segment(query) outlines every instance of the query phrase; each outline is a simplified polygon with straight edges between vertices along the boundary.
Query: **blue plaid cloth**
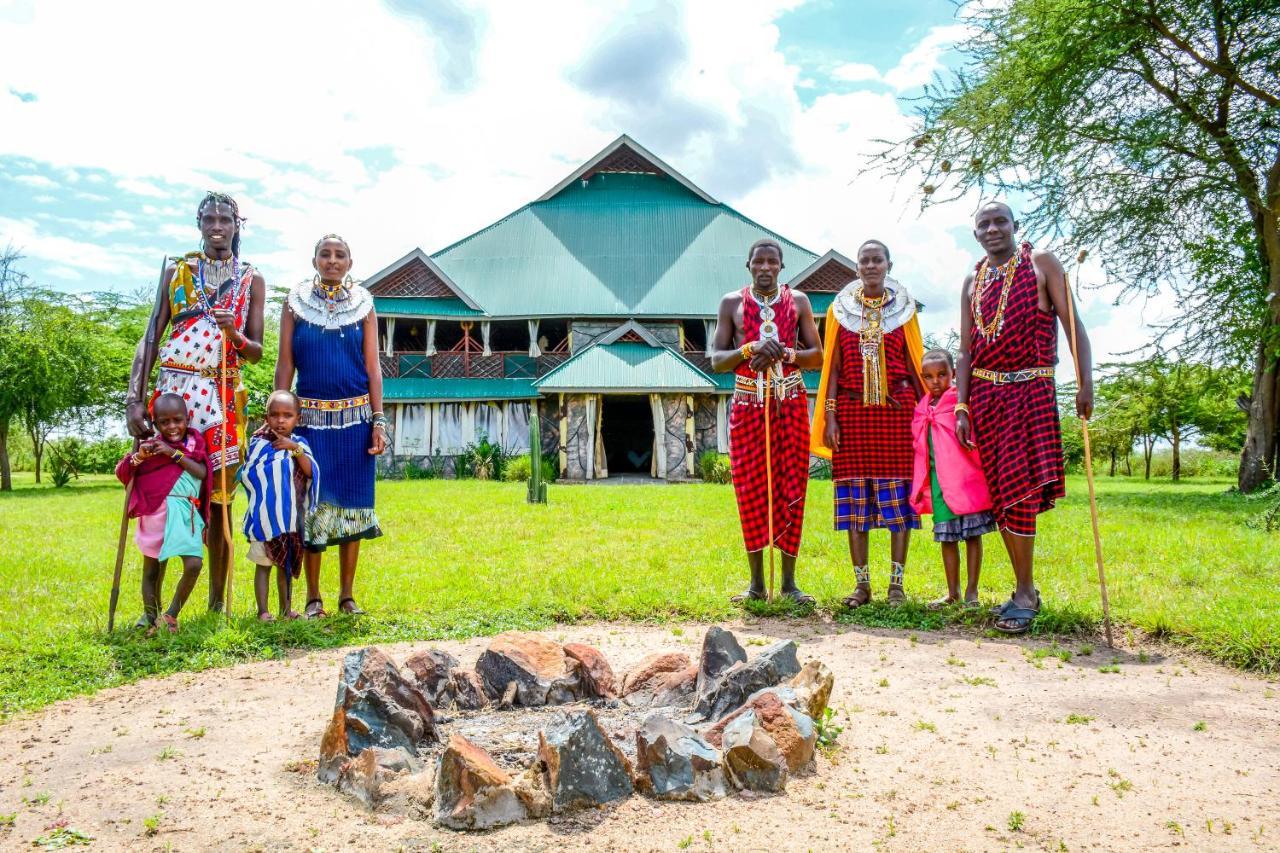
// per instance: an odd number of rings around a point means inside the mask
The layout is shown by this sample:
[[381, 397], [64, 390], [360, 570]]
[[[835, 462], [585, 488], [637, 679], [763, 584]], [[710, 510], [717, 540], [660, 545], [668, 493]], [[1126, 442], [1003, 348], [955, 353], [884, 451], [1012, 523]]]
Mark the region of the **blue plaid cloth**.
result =
[[867, 532], [876, 528], [884, 528], [894, 532], [920, 528], [920, 518], [909, 504], [910, 481], [906, 479], [855, 478], [836, 482], [835, 487], [834, 508], [835, 530], [855, 530], [859, 532]]

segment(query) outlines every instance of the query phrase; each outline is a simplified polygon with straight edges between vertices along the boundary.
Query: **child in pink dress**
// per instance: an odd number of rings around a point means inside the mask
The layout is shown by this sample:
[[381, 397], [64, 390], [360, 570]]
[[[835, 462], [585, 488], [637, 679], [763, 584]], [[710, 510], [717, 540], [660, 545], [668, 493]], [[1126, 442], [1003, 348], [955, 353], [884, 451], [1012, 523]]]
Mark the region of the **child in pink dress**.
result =
[[[177, 632], [177, 616], [198, 579], [202, 567], [203, 539], [208, 510], [208, 484], [205, 442], [200, 433], [188, 427], [188, 417], [184, 399], [176, 394], [162, 394], [153, 402], [152, 419], [159, 434], [142, 442], [138, 451], [128, 454], [118, 463], [115, 474], [122, 483], [132, 484], [129, 494], [128, 517], [138, 519], [134, 540], [143, 556], [142, 592], [144, 612], [136, 627], [147, 629], [149, 636], [161, 626], [171, 633]], [[174, 555], [182, 560], [184, 569], [167, 612], [160, 613], [161, 592], [166, 563]]]
[[919, 514], [932, 513], [935, 542], [940, 542], [948, 590], [947, 596], [930, 604], [934, 609], [962, 601], [959, 588], [959, 541], [966, 543], [967, 584], [963, 597], [965, 607], [978, 607], [978, 584], [982, 558], [982, 536], [998, 529], [991, 509], [992, 503], [977, 451], [963, 447], [956, 436], [956, 391], [953, 386], [954, 364], [950, 351], [935, 349], [924, 354], [922, 361], [922, 378], [927, 393], [916, 406], [912, 424], [914, 460], [910, 503]]

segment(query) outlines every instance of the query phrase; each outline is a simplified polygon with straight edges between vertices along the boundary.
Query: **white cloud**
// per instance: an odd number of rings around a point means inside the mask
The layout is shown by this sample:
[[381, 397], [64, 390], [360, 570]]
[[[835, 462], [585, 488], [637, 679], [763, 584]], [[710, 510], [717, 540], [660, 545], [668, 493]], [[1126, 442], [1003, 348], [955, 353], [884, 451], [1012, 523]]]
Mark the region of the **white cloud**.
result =
[[12, 180], [16, 183], [33, 188], [42, 189], [54, 188], [58, 185], [46, 176], [34, 174], [25, 174], [13, 176]]
[[879, 82], [881, 78], [880, 72], [871, 64], [851, 62], [839, 65], [831, 71], [831, 78], [845, 82]]
[[922, 86], [932, 81], [934, 74], [942, 68], [941, 57], [958, 42], [972, 33], [970, 27], [962, 24], [933, 27], [917, 46], [903, 56], [896, 66], [884, 75], [884, 81], [900, 92], [909, 89]]
[[[5, 235], [6, 242], [17, 248], [24, 256], [41, 260], [57, 267], [94, 274], [103, 290], [135, 276], [149, 274], [149, 265], [141, 264], [141, 259], [148, 256], [148, 251], [137, 247], [117, 244], [107, 246], [48, 233], [41, 225], [32, 220], [0, 217], [0, 234]], [[102, 273], [107, 273], [110, 277], [102, 278]]]

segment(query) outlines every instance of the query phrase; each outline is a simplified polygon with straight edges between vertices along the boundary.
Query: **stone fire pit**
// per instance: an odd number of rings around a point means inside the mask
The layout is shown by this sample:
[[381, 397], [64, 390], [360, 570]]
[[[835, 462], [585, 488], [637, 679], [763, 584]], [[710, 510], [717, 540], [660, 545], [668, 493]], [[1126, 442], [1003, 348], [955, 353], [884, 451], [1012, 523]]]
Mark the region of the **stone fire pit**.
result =
[[601, 652], [583, 644], [559, 644], [537, 634], [507, 633], [495, 637], [470, 670], [437, 648], [413, 655], [400, 666], [374, 646], [347, 654], [342, 666], [332, 719], [323, 735], [317, 776], [372, 808], [389, 808], [454, 829], [484, 829], [622, 800], [636, 792], [659, 799], [706, 801], [731, 795], [736, 790], [781, 792], [791, 776], [811, 771], [816, 741], [815, 721], [825, 711], [834, 679], [828, 667], [814, 659], [800, 666], [794, 641], [777, 642], [750, 659], [732, 633], [714, 626], [707, 631], [698, 663], [678, 651], [649, 655], [619, 679]]

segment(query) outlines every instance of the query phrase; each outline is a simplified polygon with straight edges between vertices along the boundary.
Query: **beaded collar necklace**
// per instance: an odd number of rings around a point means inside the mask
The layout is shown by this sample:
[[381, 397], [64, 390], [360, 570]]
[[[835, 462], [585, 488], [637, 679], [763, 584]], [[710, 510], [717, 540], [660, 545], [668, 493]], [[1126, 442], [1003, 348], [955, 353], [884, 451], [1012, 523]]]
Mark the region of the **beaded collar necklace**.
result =
[[[1002, 332], [1006, 310], [1013, 282], [1023, 254], [1020, 248], [1003, 264], [991, 269], [989, 256], [984, 258], [975, 277], [971, 299], [971, 310], [975, 325], [980, 335], [988, 342], [995, 340]], [[1002, 279], [1003, 283], [995, 315], [988, 324], [983, 320], [982, 302], [991, 285]]]
[[[229, 305], [233, 307], [238, 303], [244, 288], [239, 259], [233, 255], [231, 259], [212, 259], [201, 250], [197, 260], [198, 282], [196, 289], [197, 302], [203, 314], [208, 316], [218, 301], [218, 292], [229, 277], [232, 283]], [[211, 283], [214, 290], [212, 301], [208, 292]], [[206, 274], [207, 268], [212, 275]]]

